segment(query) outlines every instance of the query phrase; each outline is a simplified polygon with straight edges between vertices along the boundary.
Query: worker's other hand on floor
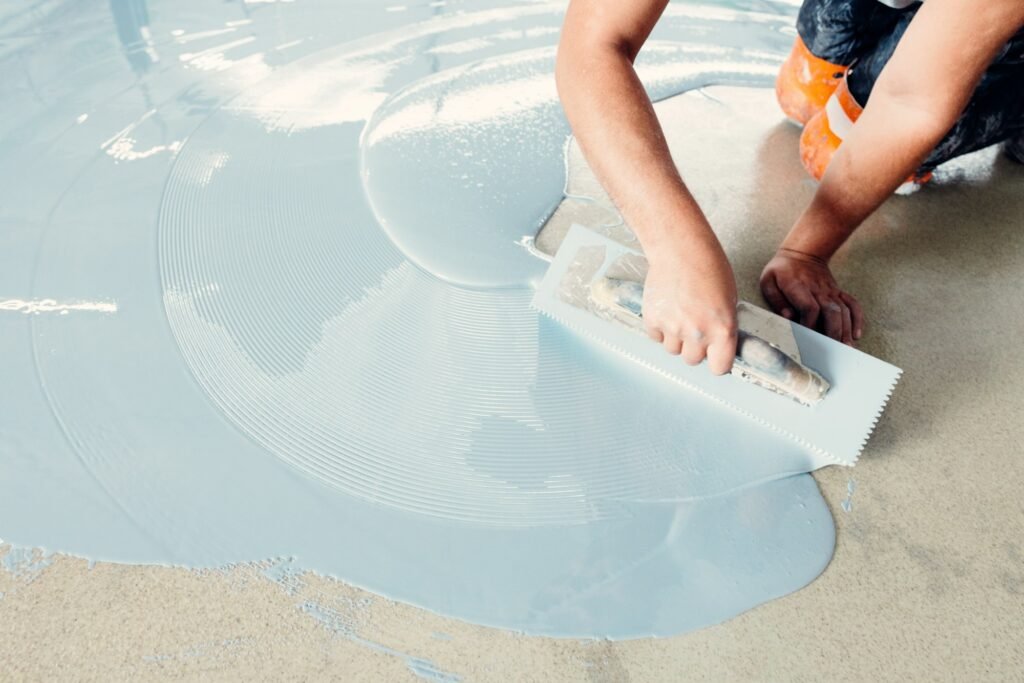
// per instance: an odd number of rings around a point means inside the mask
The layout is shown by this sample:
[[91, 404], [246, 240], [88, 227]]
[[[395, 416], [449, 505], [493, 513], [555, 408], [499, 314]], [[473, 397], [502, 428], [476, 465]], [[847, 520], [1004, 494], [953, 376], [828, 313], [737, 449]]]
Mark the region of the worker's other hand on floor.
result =
[[760, 280], [762, 294], [771, 308], [781, 315], [850, 345], [862, 335], [864, 322], [862, 308], [854, 297], [840, 288], [830, 270], [826, 261], [818, 257], [784, 248], [780, 248], [776, 255], [764, 268]]
[[711, 372], [724, 375], [731, 369], [736, 351], [737, 320], [736, 315], [737, 296], [734, 276], [725, 254], [717, 243], [696, 246], [692, 243], [654, 250], [644, 288], [643, 317], [648, 334], [670, 353], [681, 356], [689, 365], [696, 365], [706, 358]]

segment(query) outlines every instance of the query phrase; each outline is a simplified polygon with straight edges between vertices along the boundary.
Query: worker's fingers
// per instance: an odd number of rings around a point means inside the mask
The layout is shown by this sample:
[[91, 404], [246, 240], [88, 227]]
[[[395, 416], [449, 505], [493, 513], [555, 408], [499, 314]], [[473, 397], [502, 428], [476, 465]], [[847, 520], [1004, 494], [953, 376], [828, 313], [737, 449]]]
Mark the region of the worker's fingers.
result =
[[769, 273], [762, 277], [760, 282], [762, 294], [771, 309], [784, 317], [788, 319], [792, 318], [793, 312], [789, 303], [778, 287], [774, 274]]
[[678, 355], [682, 352], [683, 344], [682, 340], [675, 336], [671, 335], [665, 335], [662, 344], [667, 352], [674, 355]]
[[788, 300], [793, 304], [800, 314], [800, 323], [809, 328], [813, 329], [818, 322], [820, 307], [817, 301], [805, 284], [799, 281], [793, 281], [787, 285], [783, 285], [783, 292]]
[[843, 300], [842, 307], [843, 316], [841, 341], [845, 344], [852, 346], [854, 341], [853, 338], [852, 314], [848, 305]]
[[732, 367], [736, 352], [736, 333], [730, 335], [721, 337], [713, 341], [707, 348], [706, 355], [709, 368], [711, 372], [717, 375], [722, 375], [728, 373]]
[[654, 341], [658, 343], [662, 343], [664, 339], [664, 335], [660, 328], [649, 326], [646, 329], [648, 336]]
[[845, 306], [832, 299], [824, 298], [819, 303], [821, 311], [821, 323], [823, 332], [828, 336], [837, 340], [841, 340], [843, 331], [843, 310]]
[[688, 337], [685, 342], [682, 355], [685, 362], [690, 365], [697, 365], [707, 356], [707, 343], [704, 339], [700, 339], [693, 337]]
[[860, 339], [863, 333], [864, 321], [864, 317], [862, 308], [858, 300], [854, 297], [846, 292], [839, 294], [850, 310], [852, 321], [852, 336], [854, 340]]

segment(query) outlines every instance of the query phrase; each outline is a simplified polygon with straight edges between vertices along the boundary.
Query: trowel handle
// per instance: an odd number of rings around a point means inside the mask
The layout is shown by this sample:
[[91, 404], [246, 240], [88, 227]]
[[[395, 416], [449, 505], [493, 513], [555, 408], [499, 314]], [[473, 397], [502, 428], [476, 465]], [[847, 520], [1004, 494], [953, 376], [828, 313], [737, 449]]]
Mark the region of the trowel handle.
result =
[[736, 360], [760, 372], [771, 374], [783, 374], [787, 368], [794, 365], [799, 366], [791, 357], [769, 342], [755, 335], [748, 333], [741, 329], [737, 335]]
[[[819, 402], [829, 390], [829, 384], [820, 374], [796, 361], [776, 346], [763, 339], [740, 329], [738, 334], [736, 356], [732, 372], [749, 378], [756, 383], [792, 397], [802, 403], [810, 405]], [[596, 300], [615, 307], [637, 318], [642, 318], [643, 284], [633, 281], [604, 277], [594, 282], [591, 287], [591, 294]]]
[[792, 396], [801, 403], [814, 404], [821, 400], [831, 387], [821, 375], [796, 361], [776, 346], [759, 337], [740, 330], [737, 339], [737, 349], [734, 367], [739, 366], [740, 372], [748, 372], [756, 380], [767, 382], [776, 390]]

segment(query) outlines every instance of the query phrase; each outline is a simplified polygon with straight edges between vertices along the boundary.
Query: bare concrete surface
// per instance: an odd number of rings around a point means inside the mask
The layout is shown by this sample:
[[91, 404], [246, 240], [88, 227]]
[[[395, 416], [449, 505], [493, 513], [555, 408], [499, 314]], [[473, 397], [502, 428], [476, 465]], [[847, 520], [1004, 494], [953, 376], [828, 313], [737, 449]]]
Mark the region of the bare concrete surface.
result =
[[[815, 475], [837, 521], [837, 550], [829, 569], [809, 587], [711, 628], [673, 638], [615, 642], [537, 638], [469, 625], [384, 599], [327, 578], [270, 571], [273, 562], [202, 573], [179, 568], [113, 565], [57, 556], [48, 563], [21, 562], [15, 572], [0, 570], [0, 680], [281, 680], [408, 681], [949, 680], [1024, 680], [1024, 458], [1024, 352], [1018, 340], [1024, 338], [1024, 171], [990, 150], [940, 173], [936, 183], [911, 197], [894, 197], [861, 230], [834, 263], [838, 279], [865, 304], [869, 322], [860, 348], [905, 368], [905, 374], [856, 469], [829, 468]], [[769, 91], [712, 89], [659, 104], [678, 164], [729, 250], [744, 298], [757, 302], [756, 275], [814, 190], [796, 159], [797, 129], [781, 121]], [[552, 221], [553, 228], [599, 210], [568, 199]], [[596, 193], [574, 150], [574, 183]]]

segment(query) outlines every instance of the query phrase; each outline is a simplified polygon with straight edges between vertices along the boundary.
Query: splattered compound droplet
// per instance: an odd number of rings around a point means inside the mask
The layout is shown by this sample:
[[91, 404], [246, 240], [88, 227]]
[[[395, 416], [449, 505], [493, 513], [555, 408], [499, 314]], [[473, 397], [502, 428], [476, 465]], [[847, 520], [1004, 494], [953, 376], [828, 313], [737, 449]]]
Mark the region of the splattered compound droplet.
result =
[[848, 513], [852, 511], [853, 507], [852, 502], [852, 497], [856, 488], [856, 481], [852, 478], [847, 481], [847, 494], [845, 499], [841, 502], [841, 506], [844, 511]]

